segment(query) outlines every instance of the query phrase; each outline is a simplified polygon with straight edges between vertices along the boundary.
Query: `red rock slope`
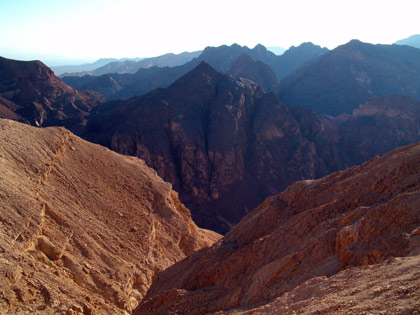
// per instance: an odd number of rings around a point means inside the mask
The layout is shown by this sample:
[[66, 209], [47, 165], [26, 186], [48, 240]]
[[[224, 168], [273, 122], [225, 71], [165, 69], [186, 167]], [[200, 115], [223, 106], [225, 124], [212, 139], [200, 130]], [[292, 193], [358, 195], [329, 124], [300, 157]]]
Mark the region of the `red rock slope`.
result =
[[[345, 269], [353, 267], [380, 263], [392, 256], [406, 256], [410, 254], [419, 254], [420, 204], [420, 144], [414, 144], [393, 151], [379, 158], [375, 158], [360, 166], [341, 171], [315, 181], [301, 181], [294, 184], [278, 195], [270, 198], [248, 215], [221, 240], [213, 246], [202, 250], [159, 274], [145, 298], [134, 313], [139, 314], [166, 314], [177, 313], [199, 314], [235, 309], [243, 310], [258, 307], [280, 297], [315, 277], [332, 276]], [[396, 304], [404, 307], [406, 302], [396, 299]], [[351, 290], [349, 281], [346, 290]], [[280, 302], [275, 307], [285, 306]], [[418, 279], [418, 274], [412, 277]]]
[[122, 314], [135, 308], [147, 290], [156, 273], [164, 269], [202, 247], [212, 244], [219, 236], [215, 233], [199, 229], [192, 221], [189, 212], [178, 200], [170, 185], [162, 180], [140, 159], [120, 155], [100, 146], [89, 143], [75, 136], [63, 128], [51, 128], [39, 129], [9, 120], [0, 120], [0, 313], [18, 314], [31, 312], [51, 314], [62, 311], [71, 314], [78, 311], [87, 314]]

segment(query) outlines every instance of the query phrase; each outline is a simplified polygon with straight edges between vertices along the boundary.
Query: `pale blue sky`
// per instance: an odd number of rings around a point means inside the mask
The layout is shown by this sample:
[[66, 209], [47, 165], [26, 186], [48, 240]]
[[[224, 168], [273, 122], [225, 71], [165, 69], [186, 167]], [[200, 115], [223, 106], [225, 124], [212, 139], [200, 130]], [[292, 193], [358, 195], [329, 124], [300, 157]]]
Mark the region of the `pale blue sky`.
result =
[[102, 57], [149, 57], [171, 52], [178, 53], [185, 51], [201, 50], [207, 46], [216, 46], [235, 43], [252, 47], [259, 43], [268, 46], [281, 46], [286, 48], [307, 41], [332, 48], [356, 38], [366, 42], [379, 43], [392, 43], [397, 40], [420, 32], [418, 17], [420, 10], [420, 0], [379, 1], [375, 0], [356, 0], [352, 1], [328, 0], [301, 0], [287, 1], [261, 0], [257, 1], [241, 0], [215, 0], [211, 1], [187, 0], [168, 1], [160, 0], [70, 0], [0, 0], [0, 56], [19, 59], [40, 59], [50, 65], [72, 60], [95, 60]]

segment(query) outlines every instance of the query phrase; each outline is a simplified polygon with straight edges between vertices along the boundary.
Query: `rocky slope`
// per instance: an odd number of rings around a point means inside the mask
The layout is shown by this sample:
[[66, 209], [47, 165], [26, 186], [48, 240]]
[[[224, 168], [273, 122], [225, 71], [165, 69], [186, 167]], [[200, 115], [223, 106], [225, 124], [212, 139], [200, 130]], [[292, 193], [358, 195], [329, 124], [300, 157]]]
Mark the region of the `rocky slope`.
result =
[[319, 177], [342, 167], [333, 144], [321, 130], [321, 122], [318, 118], [302, 129], [291, 111], [272, 94], [265, 94], [261, 88], [249, 80], [219, 73], [204, 62], [166, 89], [158, 89], [144, 96], [122, 101], [110, 102], [98, 109], [91, 119], [88, 132], [84, 135], [88, 140], [99, 143], [119, 152], [140, 157], [163, 178], [171, 183], [191, 212], [198, 225], [221, 232], [225, 232], [268, 196], [279, 192], [296, 180]]
[[100, 146], [86, 142], [63, 128], [37, 128], [7, 120], [0, 120], [0, 313], [17, 314], [27, 313], [64, 314], [125, 314], [133, 309], [144, 295], [157, 273], [202, 247], [213, 243], [219, 236], [214, 233], [200, 229], [192, 222], [189, 211], [178, 201], [177, 194], [171, 189], [171, 185], [163, 181], [139, 159], [120, 155]]
[[[390, 258], [379, 264], [355, 267], [344, 270], [331, 277], [317, 277], [309, 280], [273, 301], [259, 307], [250, 310], [238, 309], [228, 312], [221, 312], [217, 314], [317, 314], [338, 314], [342, 315], [353, 314], [417, 314], [420, 310], [420, 288], [419, 284], [420, 276], [418, 271], [420, 267], [420, 256], [418, 250], [413, 256], [405, 257]], [[412, 238], [420, 238], [416, 236]]]
[[389, 45], [373, 45], [354, 40], [313, 60], [297, 71], [281, 81], [279, 92], [279, 98], [289, 106], [302, 105], [322, 114], [337, 115], [344, 113], [350, 114], [353, 110], [373, 96], [383, 96], [393, 94], [408, 95], [420, 101], [420, 91], [418, 84], [420, 77], [420, 50], [409, 46]]
[[[211, 247], [200, 250], [181, 262], [160, 273], [154, 281], [145, 298], [133, 314], [173, 314], [177, 313], [200, 314], [241, 308], [241, 312], [271, 302], [269, 308], [259, 308], [254, 313], [269, 313], [272, 309], [289, 311], [283, 301], [297, 307], [296, 302], [313, 299], [311, 306], [314, 311], [322, 309], [321, 301], [329, 300], [330, 306], [326, 311], [332, 313], [340, 310], [340, 299], [335, 305], [327, 293], [333, 292], [340, 297], [340, 292], [334, 291], [342, 278], [349, 280], [342, 289], [360, 300], [341, 299], [343, 308], [349, 309], [356, 304], [366, 302], [366, 295], [373, 294], [386, 296], [388, 291], [397, 305], [388, 305], [388, 309], [413, 311], [420, 306], [418, 302], [418, 272], [414, 271], [418, 263], [418, 258], [389, 261], [394, 274], [388, 275], [389, 286], [371, 287], [387, 283], [371, 280], [375, 274], [369, 275], [370, 269], [377, 274], [388, 268], [386, 264], [371, 268], [367, 267], [340, 272], [349, 268], [380, 263], [394, 256], [418, 255], [420, 246], [420, 213], [419, 209], [420, 191], [420, 144], [414, 144], [393, 151], [381, 157], [377, 157], [362, 165], [332, 174], [319, 180], [309, 180], [297, 182], [278, 195], [268, 199], [247, 216], [217, 243]], [[348, 286], [356, 281], [351, 279], [351, 274], [372, 283], [359, 283], [355, 288]], [[363, 296], [357, 289], [367, 290]], [[397, 287], [403, 283], [408, 286]], [[301, 310], [306, 304], [300, 304]]]
[[[7, 100], [1, 102], [2, 112], [6, 111], [6, 108], [19, 116], [21, 121], [25, 121], [33, 125], [42, 126], [63, 125], [67, 127], [72, 127], [76, 132], [86, 124], [86, 117], [93, 108], [104, 101], [103, 97], [94, 92], [87, 92], [85, 93], [77, 91], [63, 83], [49, 68], [39, 61], [20, 61], [8, 59], [0, 57], [0, 98]], [[6, 114], [2, 115], [0, 118], [12, 118]]]

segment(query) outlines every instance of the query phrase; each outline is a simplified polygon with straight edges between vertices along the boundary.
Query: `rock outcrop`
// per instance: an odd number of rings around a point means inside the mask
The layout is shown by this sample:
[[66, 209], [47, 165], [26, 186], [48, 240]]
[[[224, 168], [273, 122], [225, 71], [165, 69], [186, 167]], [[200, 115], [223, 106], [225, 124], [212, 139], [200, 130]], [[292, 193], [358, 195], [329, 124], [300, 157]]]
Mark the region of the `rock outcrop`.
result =
[[71, 127], [75, 131], [81, 130], [86, 123], [86, 117], [93, 108], [104, 101], [103, 97], [97, 93], [92, 91], [83, 93], [73, 89], [62, 82], [49, 68], [39, 61], [20, 61], [8, 59], [0, 57], [0, 98], [9, 102], [1, 101], [0, 118], [11, 118], [10, 115], [3, 114], [5, 108], [13, 112], [18, 116], [20, 121], [24, 121], [32, 125], [43, 126], [50, 126], [57, 125]]
[[219, 238], [216, 233], [200, 229], [192, 222], [189, 211], [178, 200], [177, 194], [171, 189], [171, 185], [162, 180], [140, 159], [120, 155], [105, 148], [82, 140], [63, 128], [37, 128], [3, 119], [0, 124], [0, 313], [17, 314], [27, 313], [104, 314], [125, 314], [132, 311], [144, 295], [157, 273], [202, 247], [209, 245]]
[[[244, 310], [257, 307], [280, 298], [275, 307], [287, 307], [280, 300], [293, 302], [293, 293], [297, 300], [305, 298], [305, 294], [299, 297], [299, 286], [320, 285], [331, 283], [331, 291], [335, 280], [364, 270], [355, 268], [343, 273], [338, 272], [354, 267], [370, 265], [383, 262], [390, 258], [411, 255], [419, 255], [420, 243], [419, 237], [420, 221], [419, 201], [420, 197], [420, 144], [413, 144], [393, 151], [381, 157], [377, 157], [362, 165], [335, 173], [318, 180], [308, 180], [297, 182], [278, 195], [269, 198], [245, 218], [212, 247], [200, 250], [181, 262], [160, 273], [154, 281], [146, 297], [133, 314], [164, 314], [177, 313], [200, 314], [235, 309]], [[407, 302], [399, 301], [399, 305], [409, 310], [420, 306], [414, 294]], [[406, 295], [418, 289], [418, 283], [407, 281], [411, 285], [401, 289], [400, 294]], [[407, 279], [418, 279], [418, 274], [412, 270], [419, 263], [417, 257], [411, 264], [410, 274]], [[378, 288], [375, 294], [383, 294], [388, 290], [399, 290], [393, 286]], [[392, 262], [393, 270], [399, 266]], [[347, 292], [351, 292], [352, 288], [346, 287]], [[378, 270], [386, 268], [384, 264]], [[311, 296], [310, 289], [307, 298]]]

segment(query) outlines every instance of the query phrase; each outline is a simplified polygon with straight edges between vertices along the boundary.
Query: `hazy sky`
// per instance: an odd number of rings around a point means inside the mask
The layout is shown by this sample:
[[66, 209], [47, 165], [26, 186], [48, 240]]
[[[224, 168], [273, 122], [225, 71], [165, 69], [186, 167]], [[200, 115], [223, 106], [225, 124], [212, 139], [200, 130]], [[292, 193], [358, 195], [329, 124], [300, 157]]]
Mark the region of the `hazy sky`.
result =
[[171, 52], [177, 53], [204, 49], [207, 46], [216, 46], [235, 43], [252, 47], [259, 43], [268, 46], [281, 46], [285, 48], [308, 41], [331, 49], [354, 38], [373, 43], [392, 43], [398, 40], [420, 32], [419, 14], [420, 10], [420, 0], [362, 0], [295, 0], [281, 1], [261, 0], [257, 1], [243, 0], [215, 0], [209, 1], [191, 0], [136, 0], [0, 0], [0, 56], [18, 59], [40, 59], [50, 65], [61, 59], [72, 60], [95, 60], [102, 57], [149, 57]]

